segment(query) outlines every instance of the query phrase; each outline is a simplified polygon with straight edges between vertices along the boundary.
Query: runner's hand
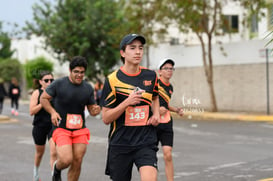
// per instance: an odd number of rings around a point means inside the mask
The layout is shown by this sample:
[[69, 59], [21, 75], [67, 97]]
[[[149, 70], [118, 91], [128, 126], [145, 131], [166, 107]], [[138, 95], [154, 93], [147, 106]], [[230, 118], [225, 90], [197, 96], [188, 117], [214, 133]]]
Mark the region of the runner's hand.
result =
[[91, 109], [90, 115], [91, 114], [93, 116], [95, 116], [99, 114], [101, 110], [101, 109], [99, 105], [93, 105]]
[[159, 117], [154, 115], [152, 116], [148, 119], [147, 125], [151, 125], [156, 126], [159, 124]]
[[133, 91], [126, 100], [126, 101], [128, 104], [129, 105], [136, 105], [140, 103], [141, 102], [142, 94], [143, 92], [144, 94], [145, 90], [140, 90], [138, 91]]
[[167, 109], [163, 106], [161, 106], [159, 110], [160, 114], [161, 115], [165, 115], [167, 113], [168, 109]]
[[180, 116], [183, 116], [184, 114], [184, 112], [182, 108], [177, 108], [177, 109], [176, 113]]
[[56, 112], [55, 112], [51, 114], [51, 120], [53, 125], [58, 126], [59, 126], [61, 119], [60, 115]]

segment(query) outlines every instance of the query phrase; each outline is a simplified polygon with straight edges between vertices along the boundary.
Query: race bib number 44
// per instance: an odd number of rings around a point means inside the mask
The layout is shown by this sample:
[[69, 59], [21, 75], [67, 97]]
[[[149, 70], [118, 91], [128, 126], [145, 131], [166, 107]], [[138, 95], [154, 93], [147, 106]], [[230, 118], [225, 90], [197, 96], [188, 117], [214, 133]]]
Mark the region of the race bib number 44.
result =
[[149, 116], [149, 106], [147, 105], [143, 105], [145, 106], [138, 106], [134, 107], [130, 106], [126, 109], [125, 114], [125, 126], [143, 126], [147, 125], [147, 121]]
[[82, 128], [83, 124], [83, 120], [81, 115], [79, 114], [67, 114], [66, 123], [66, 128], [73, 129], [78, 129]]

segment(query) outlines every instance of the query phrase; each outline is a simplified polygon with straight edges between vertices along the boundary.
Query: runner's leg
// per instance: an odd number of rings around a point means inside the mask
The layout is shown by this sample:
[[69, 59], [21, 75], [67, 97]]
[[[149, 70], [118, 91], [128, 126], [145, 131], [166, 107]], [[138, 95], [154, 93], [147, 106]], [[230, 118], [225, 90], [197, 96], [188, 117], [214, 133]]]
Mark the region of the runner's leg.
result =
[[86, 152], [87, 146], [87, 144], [81, 143], [74, 143], [73, 146], [73, 158], [72, 163], [69, 169], [68, 174], [68, 181], [78, 181], [79, 179], [80, 174], [81, 170], [81, 166], [83, 158]]
[[173, 166], [172, 153], [172, 147], [170, 146], [162, 146], [164, 156], [165, 166], [165, 171], [167, 179], [167, 181], [173, 181], [174, 177], [174, 170]]
[[140, 167], [139, 171], [141, 179], [141, 181], [157, 181], [157, 169], [155, 167], [151, 166], [143, 166], [141, 167]]

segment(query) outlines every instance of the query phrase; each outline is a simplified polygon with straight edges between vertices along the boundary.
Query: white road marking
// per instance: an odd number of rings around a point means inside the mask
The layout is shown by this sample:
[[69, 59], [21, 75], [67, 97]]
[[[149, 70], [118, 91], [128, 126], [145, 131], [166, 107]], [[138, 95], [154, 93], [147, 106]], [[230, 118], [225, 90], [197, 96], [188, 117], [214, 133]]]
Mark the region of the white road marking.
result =
[[236, 163], [231, 163], [219, 165], [217, 166], [209, 167], [204, 171], [208, 172], [206, 171], [216, 170], [224, 168], [234, 167], [239, 165], [246, 164], [246, 162], [234, 162]]

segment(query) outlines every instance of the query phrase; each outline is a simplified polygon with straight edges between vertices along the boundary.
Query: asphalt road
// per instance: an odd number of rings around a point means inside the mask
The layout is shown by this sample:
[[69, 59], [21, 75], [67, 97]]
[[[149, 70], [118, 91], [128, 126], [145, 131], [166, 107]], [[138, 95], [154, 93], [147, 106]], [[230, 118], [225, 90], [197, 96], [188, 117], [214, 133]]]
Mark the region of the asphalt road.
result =
[[[255, 122], [223, 121], [219, 120], [215, 121], [175, 120], [174, 124], [175, 138], [173, 154], [175, 171], [175, 181], [263, 181], [264, 179], [271, 180], [273, 177], [273, 124], [265, 122]], [[28, 113], [28, 105], [21, 103], [20, 108], [19, 117], [14, 117], [18, 122], [0, 123], [0, 181], [32, 181], [34, 146], [31, 134], [32, 126], [32, 118]], [[104, 125], [100, 119], [88, 117], [87, 122], [87, 126], [91, 132], [91, 139], [82, 167], [80, 181], [106, 181], [110, 179], [104, 173], [107, 145], [108, 126]], [[47, 181], [51, 180], [49, 164], [49, 152], [48, 146], [40, 169], [40, 173], [42, 181]], [[158, 153], [159, 166], [158, 181], [165, 181], [164, 164], [161, 148]], [[3, 114], [10, 116], [9, 104], [5, 104], [4, 110]], [[140, 180], [136, 169], [134, 166], [133, 177], [133, 181]], [[67, 170], [62, 173], [64, 181], [66, 177]]]

